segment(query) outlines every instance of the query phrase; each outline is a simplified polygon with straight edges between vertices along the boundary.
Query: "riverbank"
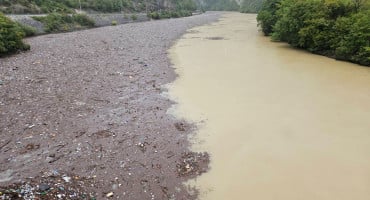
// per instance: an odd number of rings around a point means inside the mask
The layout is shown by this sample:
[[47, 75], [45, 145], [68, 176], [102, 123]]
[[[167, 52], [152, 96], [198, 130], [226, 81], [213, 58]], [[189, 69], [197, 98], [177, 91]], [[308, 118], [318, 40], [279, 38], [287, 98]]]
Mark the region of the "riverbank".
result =
[[58, 172], [62, 181], [64, 174], [83, 185], [85, 192], [101, 199], [113, 193], [114, 198], [121, 199], [195, 199], [196, 193], [182, 185], [183, 181], [193, 178], [207, 170], [209, 155], [191, 152], [189, 148], [188, 134], [193, 130], [192, 126], [167, 114], [167, 110], [173, 103], [161, 94], [166, 90], [161, 86], [174, 80], [176, 76], [167, 58], [167, 50], [188, 28], [216, 21], [220, 14], [216, 13], [207, 13], [202, 15], [184, 18], [136, 23], [99, 28], [75, 32], [46, 35], [25, 39], [32, 46], [31, 51], [0, 59], [0, 99], [1, 119], [0, 124], [2, 136], [0, 140], [0, 187], [5, 187], [15, 182], [45, 180], [41, 177], [54, 176]]

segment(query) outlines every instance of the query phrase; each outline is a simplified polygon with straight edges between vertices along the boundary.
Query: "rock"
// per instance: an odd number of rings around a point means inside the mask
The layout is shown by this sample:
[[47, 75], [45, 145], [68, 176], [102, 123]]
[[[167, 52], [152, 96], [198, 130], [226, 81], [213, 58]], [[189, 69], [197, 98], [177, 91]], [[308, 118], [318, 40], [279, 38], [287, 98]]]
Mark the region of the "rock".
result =
[[106, 197], [111, 198], [109, 197], [113, 197], [114, 193], [112, 192], [110, 192], [106, 194]]
[[46, 157], [45, 161], [48, 163], [50, 163], [55, 159], [49, 156], [47, 157]]
[[50, 186], [47, 184], [41, 183], [39, 186], [39, 190], [42, 192], [46, 191], [50, 189]]
[[0, 183], [5, 182], [12, 180], [13, 176], [12, 178], [13, 170], [9, 169], [8, 170], [1, 172], [0, 173]]

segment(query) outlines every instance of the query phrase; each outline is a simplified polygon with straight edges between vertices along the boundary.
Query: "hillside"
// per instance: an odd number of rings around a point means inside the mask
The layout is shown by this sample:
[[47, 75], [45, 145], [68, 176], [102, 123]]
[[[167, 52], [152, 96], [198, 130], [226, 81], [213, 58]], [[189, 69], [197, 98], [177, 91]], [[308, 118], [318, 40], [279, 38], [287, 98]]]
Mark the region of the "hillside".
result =
[[263, 0], [243, 0], [241, 4], [240, 11], [244, 13], [256, 13], [260, 10], [262, 6]]
[[228, 11], [238, 11], [246, 13], [256, 13], [261, 9], [263, 0], [197, 0], [198, 7], [199, 7], [204, 10]]
[[81, 9], [85, 11], [92, 12], [107, 12], [105, 13], [114, 12], [146, 12], [160, 10], [195, 10], [196, 8], [195, 3], [191, 0], [61, 0], [57, 1], [53, 0], [0, 0], [0, 12], [8, 14], [38, 14], [56, 12], [73, 13]]

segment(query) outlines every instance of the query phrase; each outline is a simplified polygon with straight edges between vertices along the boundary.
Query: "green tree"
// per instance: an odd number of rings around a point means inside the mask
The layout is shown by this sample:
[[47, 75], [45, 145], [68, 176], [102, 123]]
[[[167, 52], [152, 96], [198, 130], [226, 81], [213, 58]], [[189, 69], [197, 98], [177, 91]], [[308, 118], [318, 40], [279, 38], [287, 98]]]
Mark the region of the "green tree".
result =
[[335, 56], [337, 59], [346, 60], [369, 66], [370, 64], [370, 10], [367, 10], [354, 14], [349, 17], [342, 17], [337, 20], [334, 27], [334, 31], [338, 34], [338, 36], [331, 46], [335, 52]]
[[320, 54], [368, 66], [370, 65], [370, 4], [362, 1], [352, 0], [283, 0], [279, 1], [275, 0], [267, 0], [263, 5], [261, 10], [258, 15], [257, 19], [265, 35], [272, 35], [273, 40], [288, 42], [290, 44], [295, 47], [306, 49], [314, 53]]
[[261, 27], [263, 32], [266, 36], [272, 34], [273, 30], [273, 27], [277, 21], [278, 18], [276, 13], [280, 6], [280, 4], [281, 0], [267, 0], [263, 2], [262, 7], [257, 16], [258, 26], [260, 26]]

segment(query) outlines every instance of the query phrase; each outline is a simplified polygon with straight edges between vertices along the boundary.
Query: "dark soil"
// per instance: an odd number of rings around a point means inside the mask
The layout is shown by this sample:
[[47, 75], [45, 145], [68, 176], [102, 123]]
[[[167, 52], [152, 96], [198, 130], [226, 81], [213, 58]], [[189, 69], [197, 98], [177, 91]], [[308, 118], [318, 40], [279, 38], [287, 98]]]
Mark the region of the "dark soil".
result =
[[[190, 178], [194, 178], [208, 169], [209, 156], [205, 153], [196, 153], [189, 150], [188, 136], [194, 129], [192, 125], [168, 115], [166, 110], [174, 103], [160, 94], [165, 91], [164, 85], [174, 80], [176, 76], [167, 56], [167, 50], [186, 30], [194, 26], [216, 21], [219, 16], [216, 12], [192, 17], [147, 22], [100, 28], [76, 32], [35, 37], [27, 40], [31, 47], [31, 51], [5, 58], [0, 59], [0, 193], [0, 197], [15, 199], [88, 199], [103, 199], [107, 198], [124, 199], [196, 199], [195, 189], [185, 187], [182, 183]], [[33, 198], [25, 197], [32, 194], [23, 191], [32, 191]], [[70, 177], [69, 183], [64, 177]]]

